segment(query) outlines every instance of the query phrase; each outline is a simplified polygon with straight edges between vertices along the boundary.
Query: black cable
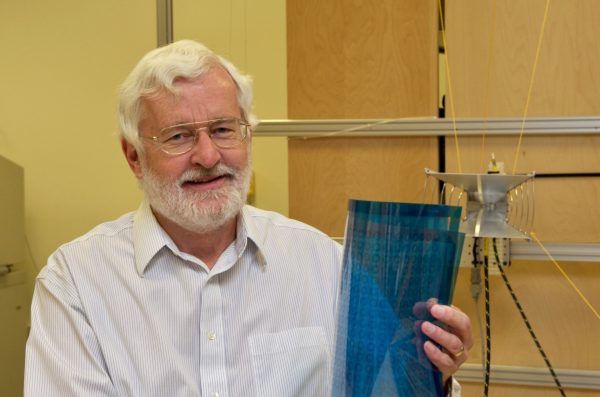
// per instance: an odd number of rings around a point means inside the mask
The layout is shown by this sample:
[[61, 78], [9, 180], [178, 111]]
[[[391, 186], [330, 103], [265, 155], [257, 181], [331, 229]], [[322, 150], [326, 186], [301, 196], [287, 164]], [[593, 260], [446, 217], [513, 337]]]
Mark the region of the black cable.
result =
[[485, 311], [486, 333], [486, 353], [485, 362], [484, 385], [484, 397], [488, 397], [489, 384], [491, 365], [491, 335], [490, 328], [491, 330], [490, 311], [490, 300], [489, 277], [489, 264], [487, 247], [484, 247], [484, 279]]
[[[567, 397], [558, 378], [552, 366], [532, 328], [530, 323], [511, 286], [507, 278], [502, 266], [498, 266], [502, 278], [509, 291], [510, 294], [521, 315], [530, 334], [533, 340], [549, 370], [562, 396]], [[498, 252], [496, 244], [496, 240], [494, 237], [493, 242], [493, 247], [496, 260], [497, 263], [500, 264]]]
[[[446, 170], [446, 158], [445, 154], [446, 150], [446, 140], [445, 136], [438, 136], [437, 141], [438, 163], [438, 169], [440, 173], [444, 173]], [[438, 191], [440, 194], [440, 204], [445, 202], [445, 192], [443, 188], [444, 183], [441, 179], [438, 182]], [[441, 115], [439, 116], [442, 118], [445, 116]], [[441, 194], [444, 193], [443, 197]]]
[[535, 174], [535, 178], [566, 178], [589, 177], [600, 177], [600, 172], [574, 172], [570, 173], [537, 173]]
[[480, 263], [479, 262], [477, 258], [477, 249], [479, 238], [475, 237], [474, 237], [473, 241], [472, 254], [473, 258], [472, 263], [474, 267], [478, 267]]
[[477, 238], [474, 238], [472, 245], [472, 256], [471, 281], [471, 295], [473, 299], [475, 312], [479, 329], [479, 334], [481, 335], [480, 342], [481, 355], [482, 359], [481, 366], [482, 380], [483, 382], [483, 375], [485, 371], [485, 364], [483, 361], [483, 357], [485, 357], [485, 342], [483, 336], [484, 335], [483, 324], [480, 312], [479, 298], [481, 294], [481, 283], [482, 285], [481, 269], [482, 265], [479, 261], [477, 255]]

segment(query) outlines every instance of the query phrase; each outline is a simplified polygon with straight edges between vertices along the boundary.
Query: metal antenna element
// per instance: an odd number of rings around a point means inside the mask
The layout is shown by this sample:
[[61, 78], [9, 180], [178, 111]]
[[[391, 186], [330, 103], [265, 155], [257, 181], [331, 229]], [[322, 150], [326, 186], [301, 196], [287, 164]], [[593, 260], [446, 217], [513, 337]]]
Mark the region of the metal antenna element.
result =
[[[461, 225], [461, 229], [467, 236], [497, 238], [513, 238], [530, 239], [528, 233], [533, 223], [533, 204], [532, 195], [535, 173], [506, 175], [497, 173], [493, 174], [443, 173], [425, 169], [426, 175], [437, 179], [444, 183], [452, 186], [451, 192], [457, 189], [462, 190], [457, 203], [447, 203], [459, 205], [464, 192], [467, 198], [466, 209], [466, 215]], [[452, 202], [454, 196], [450, 194], [446, 198]]]

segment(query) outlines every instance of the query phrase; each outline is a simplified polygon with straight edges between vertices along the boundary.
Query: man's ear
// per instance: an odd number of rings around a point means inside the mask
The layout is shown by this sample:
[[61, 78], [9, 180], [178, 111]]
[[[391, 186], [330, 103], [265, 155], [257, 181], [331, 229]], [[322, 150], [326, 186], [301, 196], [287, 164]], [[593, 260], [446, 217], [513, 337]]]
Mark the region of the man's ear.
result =
[[141, 179], [143, 175], [140, 163], [140, 156], [136, 148], [130, 143], [126, 139], [122, 138], [121, 141], [121, 146], [124, 154], [129, 165], [135, 176], [139, 179]]

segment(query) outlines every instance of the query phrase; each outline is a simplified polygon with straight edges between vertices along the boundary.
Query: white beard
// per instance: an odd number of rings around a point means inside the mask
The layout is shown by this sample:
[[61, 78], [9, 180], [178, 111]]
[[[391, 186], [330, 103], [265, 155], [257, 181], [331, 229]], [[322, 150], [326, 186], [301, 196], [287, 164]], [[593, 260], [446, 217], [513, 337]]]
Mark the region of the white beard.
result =
[[[159, 213], [187, 230], [201, 234], [216, 230], [238, 215], [245, 203], [249, 188], [251, 176], [251, 159], [249, 155], [246, 165], [239, 169], [221, 164], [209, 169], [199, 167], [185, 171], [176, 181], [161, 179], [142, 158], [141, 163], [143, 174], [140, 184], [152, 208]], [[224, 186], [218, 189], [202, 192], [191, 192], [181, 188], [184, 182], [197, 179], [202, 177], [228, 175], [229, 182]]]

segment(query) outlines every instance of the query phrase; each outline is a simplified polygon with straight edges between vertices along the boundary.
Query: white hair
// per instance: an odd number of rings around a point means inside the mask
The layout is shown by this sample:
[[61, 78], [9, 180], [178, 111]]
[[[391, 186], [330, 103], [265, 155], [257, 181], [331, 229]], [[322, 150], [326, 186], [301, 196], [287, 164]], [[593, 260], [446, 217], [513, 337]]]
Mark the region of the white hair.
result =
[[141, 103], [142, 99], [156, 94], [164, 89], [176, 94], [174, 82], [179, 78], [190, 79], [198, 78], [208, 71], [210, 67], [218, 65], [222, 67], [229, 73], [236, 85], [238, 101], [244, 118], [253, 128], [258, 122], [252, 111], [252, 79], [238, 70], [232, 63], [218, 55], [202, 44], [191, 40], [181, 40], [151, 51], [142, 58], [122, 84], [120, 89], [118, 111], [119, 130], [120, 136], [130, 143], [140, 151], [142, 147], [139, 135], [139, 124], [143, 116]]

